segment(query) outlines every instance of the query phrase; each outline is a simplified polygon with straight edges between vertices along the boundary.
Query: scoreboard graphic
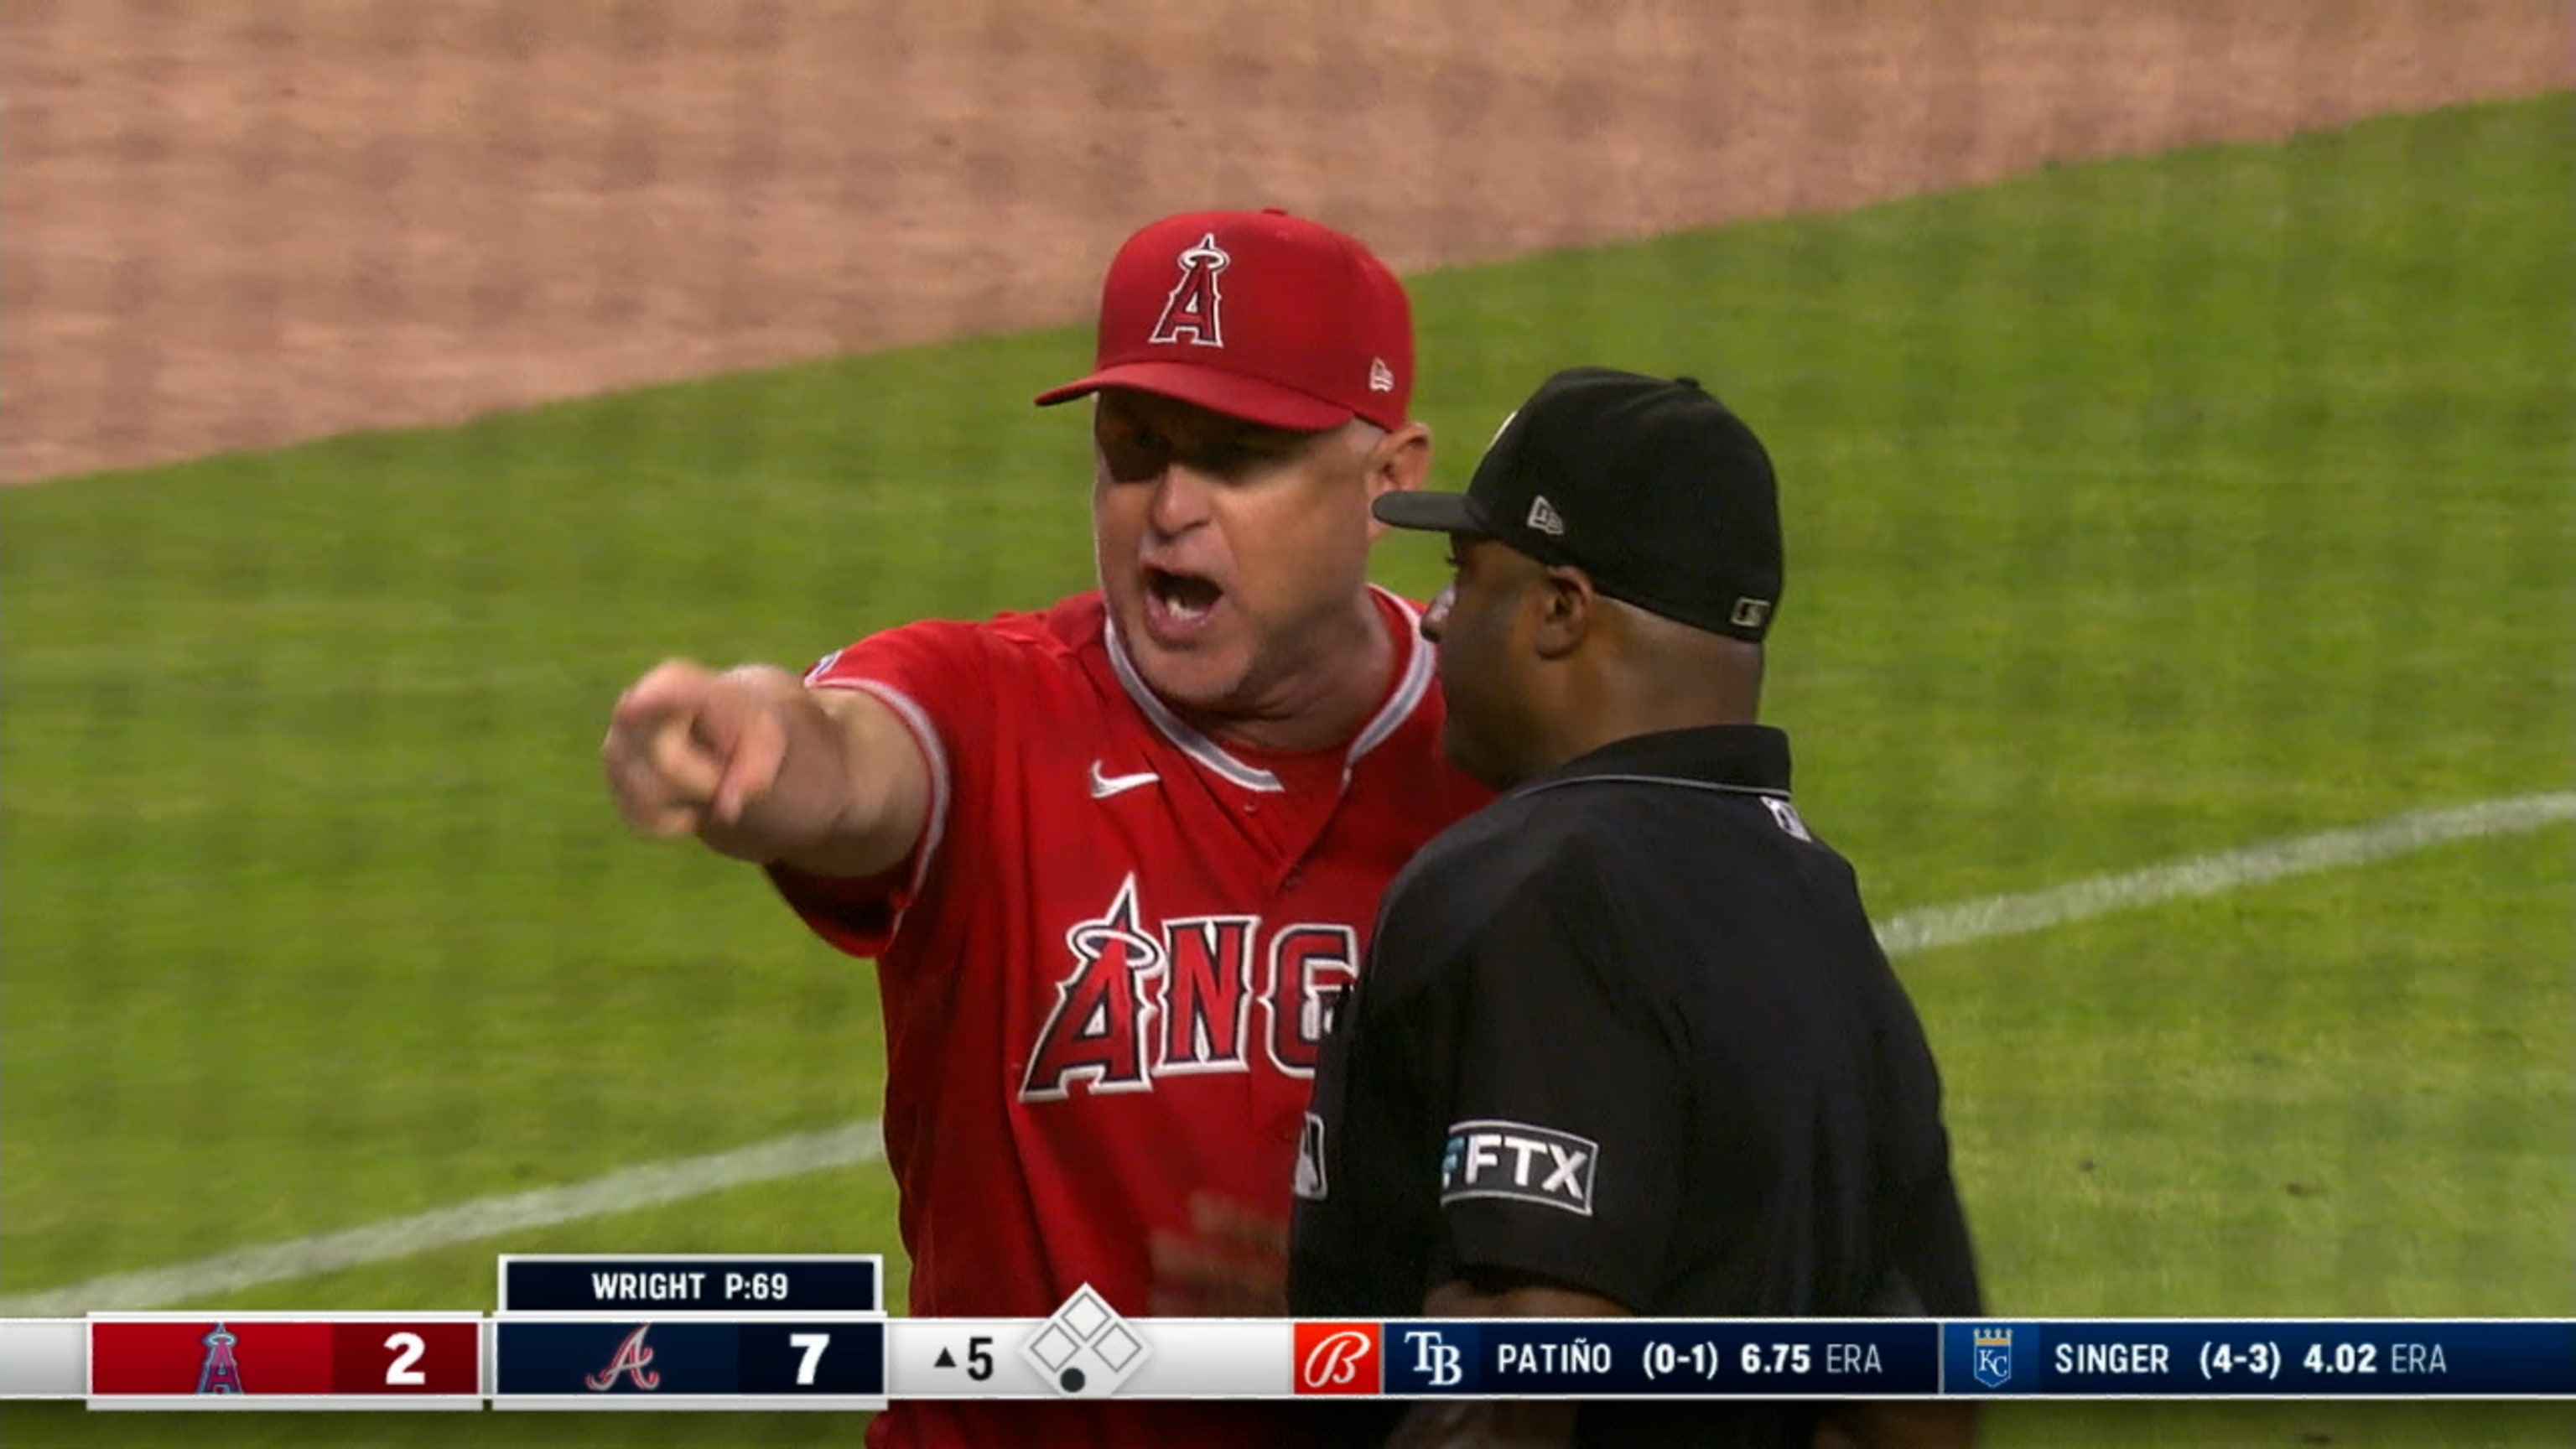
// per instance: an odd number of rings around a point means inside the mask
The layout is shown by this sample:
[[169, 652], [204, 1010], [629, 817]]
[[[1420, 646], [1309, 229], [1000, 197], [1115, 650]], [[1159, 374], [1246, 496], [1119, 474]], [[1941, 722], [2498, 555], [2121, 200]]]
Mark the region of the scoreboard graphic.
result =
[[490, 1398], [496, 1409], [880, 1409], [886, 1406], [886, 1325], [881, 1257], [642, 1255], [611, 1259], [554, 1255], [504, 1255], [499, 1262], [499, 1310], [492, 1323]]
[[88, 1320], [85, 1396], [94, 1408], [201, 1408], [480, 1409], [483, 1405], [483, 1314], [469, 1313], [328, 1316], [273, 1313], [230, 1314], [99, 1314]]
[[1127, 1318], [1086, 1285], [1043, 1320], [906, 1319], [886, 1315], [879, 1256], [502, 1257], [495, 1313], [98, 1312], [84, 1319], [0, 1320], [0, 1399], [67, 1399], [101, 1410], [875, 1410], [899, 1399], [1293, 1399], [1306, 1397], [1617, 1399], [2576, 1399], [2576, 1320], [1924, 1320], [1316, 1320]]

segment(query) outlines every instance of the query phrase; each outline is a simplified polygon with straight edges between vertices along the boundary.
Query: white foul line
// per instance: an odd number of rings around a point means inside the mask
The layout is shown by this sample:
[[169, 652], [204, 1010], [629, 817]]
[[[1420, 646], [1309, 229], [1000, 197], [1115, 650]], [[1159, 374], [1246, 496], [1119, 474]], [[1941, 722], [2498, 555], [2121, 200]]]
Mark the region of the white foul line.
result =
[[620, 1169], [582, 1183], [489, 1197], [352, 1229], [239, 1250], [153, 1270], [111, 1275], [68, 1286], [0, 1298], [0, 1317], [72, 1316], [92, 1311], [143, 1310], [386, 1261], [511, 1233], [684, 1201], [732, 1188], [879, 1160], [883, 1151], [880, 1128], [872, 1121], [802, 1133], [719, 1153]]
[[2364, 865], [2469, 839], [2527, 833], [2576, 818], [2576, 791], [2502, 799], [2398, 815], [2367, 826], [2328, 831], [2124, 873], [2094, 877], [2035, 892], [1992, 897], [1904, 913], [1890, 919], [1879, 933], [1891, 956], [2034, 931], [2108, 913], [2221, 892], [2291, 876]]
[[[513, 1233], [694, 1199], [728, 1189], [877, 1161], [883, 1148], [877, 1123], [860, 1122], [833, 1129], [796, 1134], [724, 1152], [621, 1169], [582, 1183], [490, 1197], [365, 1226], [0, 1299], [0, 1317], [41, 1317], [159, 1308], [278, 1282], [320, 1275]], [[2367, 864], [2455, 842], [2530, 832], [2576, 818], [2576, 793], [2550, 793], [2409, 813], [2361, 827], [2329, 831], [2039, 890], [1902, 913], [1888, 920], [1879, 932], [1891, 957], [2030, 932], [2109, 913], [2213, 894], [2287, 877]]]

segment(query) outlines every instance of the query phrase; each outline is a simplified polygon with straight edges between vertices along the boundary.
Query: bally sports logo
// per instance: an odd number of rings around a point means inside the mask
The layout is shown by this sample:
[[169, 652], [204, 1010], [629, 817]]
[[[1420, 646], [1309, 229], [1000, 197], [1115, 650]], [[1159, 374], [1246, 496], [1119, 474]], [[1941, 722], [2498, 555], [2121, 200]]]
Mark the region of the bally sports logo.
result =
[[1298, 1321], [1294, 1327], [1294, 1350], [1298, 1366], [1295, 1390], [1300, 1395], [1375, 1395], [1382, 1392], [1381, 1324], [1374, 1322], [1350, 1323]]

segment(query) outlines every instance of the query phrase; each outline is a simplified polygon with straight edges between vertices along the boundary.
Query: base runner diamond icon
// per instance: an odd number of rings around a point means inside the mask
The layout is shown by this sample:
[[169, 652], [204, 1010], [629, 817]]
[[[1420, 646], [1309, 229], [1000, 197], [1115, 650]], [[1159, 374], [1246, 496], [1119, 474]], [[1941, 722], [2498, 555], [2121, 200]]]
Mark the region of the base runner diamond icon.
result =
[[1067, 1299], [1035, 1334], [1022, 1345], [1021, 1352], [1060, 1393], [1068, 1396], [1099, 1397], [1112, 1394], [1139, 1370], [1151, 1351], [1140, 1334], [1130, 1328], [1087, 1283]]

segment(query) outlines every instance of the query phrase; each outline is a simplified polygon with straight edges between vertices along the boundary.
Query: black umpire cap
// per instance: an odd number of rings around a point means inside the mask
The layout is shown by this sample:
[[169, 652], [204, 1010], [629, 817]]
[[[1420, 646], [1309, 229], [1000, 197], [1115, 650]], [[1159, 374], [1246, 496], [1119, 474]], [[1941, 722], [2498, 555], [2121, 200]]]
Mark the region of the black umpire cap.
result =
[[1601, 367], [1580, 367], [1557, 372], [1502, 424], [1464, 493], [1400, 492], [1381, 495], [1372, 506], [1376, 517], [1394, 527], [1489, 537], [1542, 562], [1582, 568], [1602, 593], [1658, 615], [1718, 634], [1758, 643], [1771, 627], [1783, 585], [1783, 551], [1772, 462], [1752, 429], [1692, 378], [1662, 379]]

